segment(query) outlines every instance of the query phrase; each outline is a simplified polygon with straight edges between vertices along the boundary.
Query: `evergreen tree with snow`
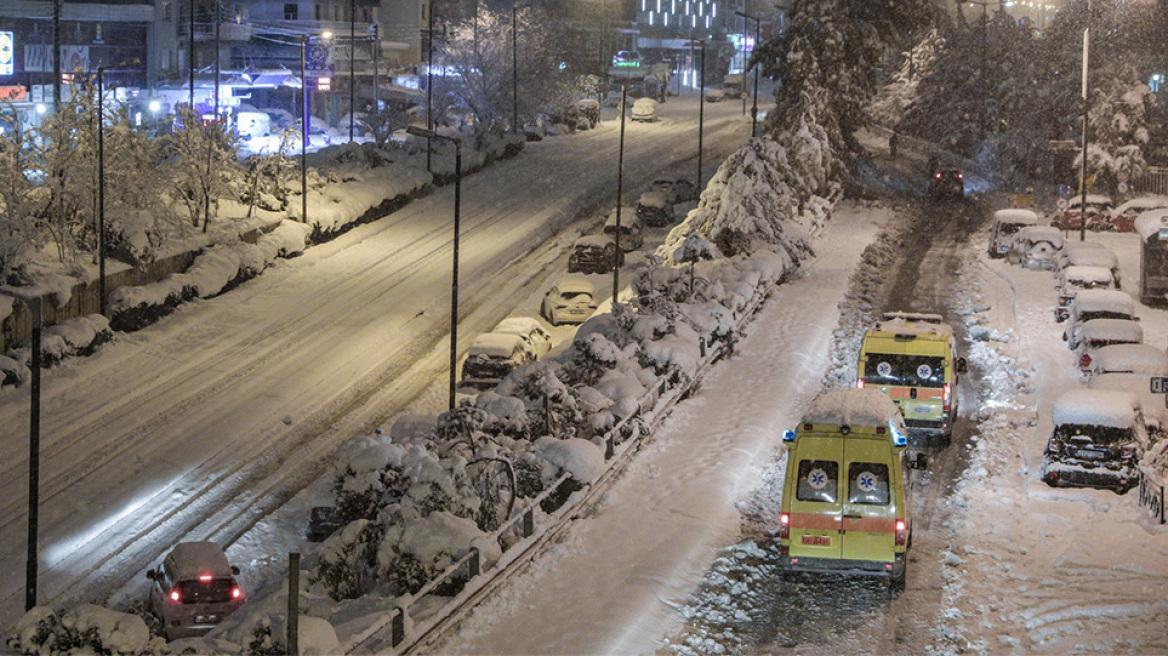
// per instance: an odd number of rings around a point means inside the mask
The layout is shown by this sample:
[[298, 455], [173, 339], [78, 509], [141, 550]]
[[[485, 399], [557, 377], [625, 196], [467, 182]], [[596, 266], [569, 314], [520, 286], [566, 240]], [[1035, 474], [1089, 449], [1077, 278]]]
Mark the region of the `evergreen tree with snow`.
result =
[[[1154, 98], [1131, 62], [1119, 66], [1116, 71], [1100, 71], [1100, 85], [1092, 87], [1092, 96], [1088, 120], [1090, 135], [1088, 142], [1088, 171], [1094, 178], [1093, 190], [1114, 196], [1118, 193], [1119, 175], [1123, 171], [1132, 176], [1139, 176], [1147, 168], [1143, 150], [1149, 139], [1147, 117], [1154, 103]], [[1081, 155], [1075, 159], [1075, 167], [1081, 166]]]

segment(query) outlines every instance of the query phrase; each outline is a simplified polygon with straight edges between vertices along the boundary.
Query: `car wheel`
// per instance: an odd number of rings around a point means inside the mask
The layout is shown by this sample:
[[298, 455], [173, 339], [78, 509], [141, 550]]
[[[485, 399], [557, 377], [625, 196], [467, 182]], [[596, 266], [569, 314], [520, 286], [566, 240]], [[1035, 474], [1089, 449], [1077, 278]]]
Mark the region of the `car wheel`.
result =
[[907, 568], [898, 575], [893, 575], [890, 580], [890, 592], [894, 597], [904, 592], [906, 587]]

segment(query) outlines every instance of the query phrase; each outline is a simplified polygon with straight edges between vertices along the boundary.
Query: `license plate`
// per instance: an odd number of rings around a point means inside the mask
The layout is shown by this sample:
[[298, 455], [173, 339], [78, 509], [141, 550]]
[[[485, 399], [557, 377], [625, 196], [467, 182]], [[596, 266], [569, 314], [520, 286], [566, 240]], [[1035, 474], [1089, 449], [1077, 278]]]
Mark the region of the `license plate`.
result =
[[916, 413], [922, 414], [926, 414], [926, 415], [931, 413], [931, 406], [916, 406], [914, 409]]
[[197, 615], [195, 618], [195, 624], [205, 624], [218, 623], [220, 620], [220, 616], [216, 615]]
[[1104, 452], [1087, 449], [1077, 449], [1075, 455], [1080, 458], [1090, 460], [1104, 460], [1108, 455]]
[[831, 546], [831, 538], [827, 536], [804, 535], [801, 539], [803, 545], [818, 546]]

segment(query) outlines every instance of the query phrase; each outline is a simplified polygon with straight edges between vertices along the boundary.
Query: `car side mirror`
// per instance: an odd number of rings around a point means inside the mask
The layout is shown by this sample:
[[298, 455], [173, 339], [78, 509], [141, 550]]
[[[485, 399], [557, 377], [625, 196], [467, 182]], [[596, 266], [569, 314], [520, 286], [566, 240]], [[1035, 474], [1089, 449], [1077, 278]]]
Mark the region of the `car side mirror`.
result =
[[967, 362], [965, 358], [957, 358], [956, 363], [956, 369], [957, 373], [962, 374], [966, 373], [968, 369]]
[[927, 469], [928, 463], [928, 458], [926, 454], [922, 453], [918, 453], [914, 459], [909, 462], [910, 469]]
[[240, 575], [241, 571], [239, 567], [232, 564], [231, 569], [232, 573], [237, 576]]
[[157, 572], [152, 569], [146, 571], [146, 576], [151, 581], [157, 580]]

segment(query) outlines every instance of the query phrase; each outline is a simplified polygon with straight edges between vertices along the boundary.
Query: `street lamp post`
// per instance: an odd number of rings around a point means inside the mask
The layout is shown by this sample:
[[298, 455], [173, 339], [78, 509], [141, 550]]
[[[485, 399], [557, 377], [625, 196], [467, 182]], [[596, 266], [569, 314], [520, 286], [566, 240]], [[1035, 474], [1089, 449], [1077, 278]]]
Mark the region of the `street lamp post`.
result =
[[[432, 87], [433, 89], [432, 73], [434, 64], [433, 55], [434, 27], [433, 0], [428, 3], [428, 37], [427, 84], [427, 105], [426, 109], [427, 121], [427, 132], [433, 132], [434, 127], [433, 118]], [[427, 171], [432, 173], [432, 148], [431, 139], [427, 136], [427, 155], [426, 159]]]
[[623, 186], [623, 160], [626, 118], [626, 107], [628, 83], [627, 79], [623, 81], [620, 108], [620, 134], [618, 154], [618, 177], [615, 220], [614, 242], [615, 250], [613, 258], [613, 279], [612, 302], [614, 306], [618, 302], [619, 286], [619, 272], [621, 261], [621, 217]]
[[1092, 12], [1092, 1], [1088, 0], [1087, 5], [1086, 25], [1083, 34], [1082, 77], [1082, 86], [1081, 91], [1083, 108], [1082, 115], [1082, 144], [1081, 167], [1080, 240], [1085, 242], [1085, 234], [1087, 219], [1087, 170], [1088, 148], [1088, 118], [1090, 102], [1088, 83], [1089, 79], [1089, 42]]
[[301, 218], [304, 223], [308, 223], [307, 208], [306, 159], [306, 154], [309, 137], [309, 113], [308, 84], [306, 72], [306, 55], [308, 35], [301, 35], [301, 66], [302, 100], [301, 106], [302, 120], [301, 161], [302, 203], [302, 211]]
[[356, 0], [350, 0], [350, 50], [349, 54], [350, 64], [349, 88], [350, 86], [349, 125], [349, 142], [353, 142], [354, 136], [355, 102], [355, 89], [356, 85], [355, 80], [355, 20]]
[[513, 116], [512, 131], [518, 134], [518, 121], [517, 117], [518, 109], [518, 75], [517, 52], [517, 11], [521, 6], [526, 7], [526, 3], [515, 2], [512, 6], [512, 47], [513, 73], [512, 77], [513, 87]]
[[106, 66], [97, 68], [97, 113], [98, 149], [98, 255], [99, 263], [99, 312], [104, 315], [106, 310], [105, 256], [104, 212], [105, 208], [104, 201], [105, 176], [104, 171], [104, 123], [103, 100], [104, 93], [103, 82], [103, 76]]
[[440, 134], [435, 131], [414, 126], [408, 126], [407, 133], [430, 139], [441, 139], [453, 143], [456, 149], [455, 168], [456, 179], [455, 186], [455, 202], [453, 224], [453, 245], [451, 299], [449, 377], [448, 409], [454, 411], [456, 396], [457, 355], [459, 276], [460, 214], [461, 196], [461, 180], [462, 176], [461, 165], [461, 140]]
[[[759, 73], [760, 63], [755, 61], [753, 67], [754, 71], [753, 92], [753, 104], [751, 109], [752, 125], [752, 137], [756, 136], [756, 132], [758, 109], [758, 95]], [[734, 12], [745, 19], [749, 19], [755, 21], [756, 26], [754, 48], [758, 48], [760, 43], [761, 37], [760, 19], [741, 11]]]
[[42, 356], [42, 299], [38, 296], [30, 296], [14, 291], [0, 288], [0, 294], [20, 300], [29, 308], [32, 317], [30, 414], [28, 517], [25, 610], [28, 611], [37, 605], [38, 547], [40, 407]]

